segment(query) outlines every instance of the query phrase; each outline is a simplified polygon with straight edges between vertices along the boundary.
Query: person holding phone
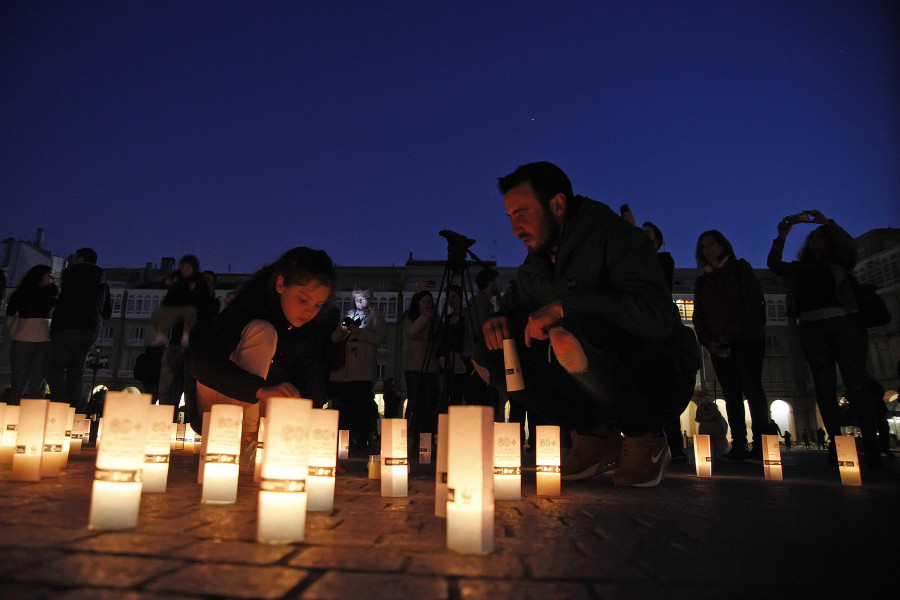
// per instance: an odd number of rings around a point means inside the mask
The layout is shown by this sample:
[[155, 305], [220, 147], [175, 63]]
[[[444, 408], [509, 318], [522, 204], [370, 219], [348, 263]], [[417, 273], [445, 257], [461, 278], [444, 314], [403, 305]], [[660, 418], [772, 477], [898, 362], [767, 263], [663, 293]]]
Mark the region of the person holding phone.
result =
[[[878, 420], [883, 412], [883, 403], [876, 383], [868, 373], [866, 365], [868, 346], [868, 330], [858, 312], [858, 305], [850, 281], [852, 271], [856, 264], [856, 245], [852, 236], [818, 210], [807, 210], [783, 218], [777, 225], [777, 235], [770, 250], [767, 263], [770, 270], [790, 281], [793, 298], [793, 311], [799, 320], [801, 345], [812, 375], [819, 411], [830, 440], [828, 451], [829, 462], [836, 465], [837, 459], [834, 437], [841, 435], [836, 372], [837, 366], [846, 389], [846, 396], [856, 413], [863, 439], [865, 462], [875, 468], [882, 464], [877, 437]], [[783, 252], [786, 239], [793, 226], [806, 223], [819, 225], [808, 234], [797, 261], [783, 261]]]

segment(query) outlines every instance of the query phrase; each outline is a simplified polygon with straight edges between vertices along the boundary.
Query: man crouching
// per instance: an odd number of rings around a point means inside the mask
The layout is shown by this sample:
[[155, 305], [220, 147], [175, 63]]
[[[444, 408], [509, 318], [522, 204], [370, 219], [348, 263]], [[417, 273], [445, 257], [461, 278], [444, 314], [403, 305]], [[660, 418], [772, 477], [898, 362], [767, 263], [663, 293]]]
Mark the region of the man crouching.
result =
[[[691, 399], [701, 358], [693, 332], [681, 322], [648, 237], [601, 203], [573, 194], [571, 182], [560, 168], [546, 161], [526, 164], [498, 181], [514, 234], [522, 240], [529, 252], [515, 282], [502, 299], [499, 312], [484, 323], [484, 340], [474, 359], [489, 371], [491, 383], [502, 388], [505, 382], [502, 349], [504, 339], [515, 339], [526, 389], [509, 393], [544, 421], [572, 431], [572, 447], [562, 468], [563, 479], [581, 479], [615, 469], [615, 485], [647, 487], [657, 486], [671, 458], [662, 425], [681, 414]], [[549, 360], [548, 344], [557, 358]]]

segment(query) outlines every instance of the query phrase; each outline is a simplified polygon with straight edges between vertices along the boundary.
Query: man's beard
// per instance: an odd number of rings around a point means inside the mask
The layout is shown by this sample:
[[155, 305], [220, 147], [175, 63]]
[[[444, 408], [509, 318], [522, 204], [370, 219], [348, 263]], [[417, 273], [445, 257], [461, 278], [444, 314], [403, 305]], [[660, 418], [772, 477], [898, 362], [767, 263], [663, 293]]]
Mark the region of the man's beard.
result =
[[549, 209], [544, 208], [540, 233], [544, 239], [540, 244], [529, 250], [529, 255], [538, 255], [547, 253], [558, 245], [560, 234], [560, 228], [557, 222], [552, 215]]

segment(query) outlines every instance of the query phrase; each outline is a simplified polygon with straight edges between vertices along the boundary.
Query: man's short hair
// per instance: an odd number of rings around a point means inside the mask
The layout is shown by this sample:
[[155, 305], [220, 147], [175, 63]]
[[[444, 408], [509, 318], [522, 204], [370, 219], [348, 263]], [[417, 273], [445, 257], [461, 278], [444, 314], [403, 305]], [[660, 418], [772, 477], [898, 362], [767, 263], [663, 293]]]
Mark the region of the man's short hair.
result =
[[479, 290], [483, 290], [493, 281], [497, 278], [499, 274], [498, 271], [492, 268], [484, 268], [476, 274], [476, 284]]
[[571, 182], [565, 173], [557, 166], [549, 162], [541, 161], [519, 166], [514, 172], [498, 179], [498, 187], [500, 191], [504, 195], [517, 186], [526, 182], [530, 182], [537, 199], [544, 207], [548, 207], [550, 201], [556, 194], [561, 193], [565, 195], [568, 202], [572, 202], [574, 198]]
[[655, 240], [658, 244], [660, 248], [664, 241], [663, 235], [660, 229], [653, 223], [649, 221], [643, 222], [642, 228], [648, 227], [654, 232]]
[[92, 264], [96, 264], [98, 260], [98, 256], [96, 252], [91, 248], [86, 247], [76, 250], [75, 255], [76, 257], [80, 257], [84, 262]]

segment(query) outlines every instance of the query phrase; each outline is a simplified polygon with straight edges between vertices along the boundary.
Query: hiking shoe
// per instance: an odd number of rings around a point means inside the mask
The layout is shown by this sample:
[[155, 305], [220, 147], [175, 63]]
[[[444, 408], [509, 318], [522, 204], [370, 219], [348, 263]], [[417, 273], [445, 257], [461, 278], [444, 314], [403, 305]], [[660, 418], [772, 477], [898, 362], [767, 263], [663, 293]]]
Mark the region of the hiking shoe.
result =
[[549, 331], [550, 346], [555, 354], [558, 362], [562, 366], [570, 373], [585, 373], [588, 369], [588, 363], [587, 358], [580, 343], [574, 334], [561, 327], [555, 327]]
[[569, 451], [561, 471], [561, 480], [580, 480], [600, 474], [618, 467], [622, 448], [622, 436], [616, 431], [610, 430], [606, 435], [581, 435], [574, 431], [571, 432], [572, 447]]
[[[749, 455], [746, 445], [732, 444], [732, 448], [725, 454], [721, 456], [722, 459], [730, 461], [739, 462], [746, 460]], [[760, 455], [760, 461], [761, 459], [761, 453]]]
[[665, 471], [671, 460], [671, 454], [665, 435], [658, 435], [648, 434], [643, 436], [624, 437], [619, 468], [612, 477], [616, 486], [646, 487], [654, 487], [659, 484]]

